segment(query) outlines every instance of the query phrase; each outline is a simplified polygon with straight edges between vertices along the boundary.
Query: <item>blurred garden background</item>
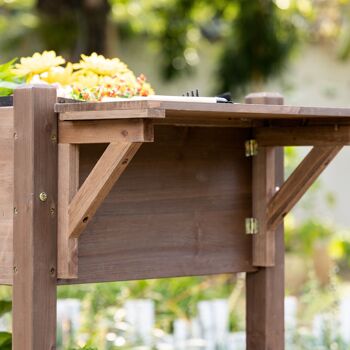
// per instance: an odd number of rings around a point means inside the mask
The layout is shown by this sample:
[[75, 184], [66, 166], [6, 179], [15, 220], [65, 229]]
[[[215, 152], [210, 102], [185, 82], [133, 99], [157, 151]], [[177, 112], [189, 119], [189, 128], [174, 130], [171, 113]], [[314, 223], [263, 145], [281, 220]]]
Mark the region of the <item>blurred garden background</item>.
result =
[[[53, 50], [70, 60], [78, 61], [81, 54], [100, 53], [108, 57], [120, 57], [136, 73], [144, 72], [158, 94], [182, 95], [185, 91], [198, 89], [202, 97], [230, 91], [235, 101], [241, 101], [246, 93], [260, 90], [281, 92], [288, 104], [349, 107], [350, 75], [350, 0], [78, 0], [0, 0], [0, 64], [15, 57], [30, 56], [36, 51]], [[83, 346], [100, 349], [221, 349], [244, 350], [245, 324], [244, 275], [213, 276], [59, 287], [58, 320], [58, 350], [77, 349]], [[286, 220], [286, 335], [287, 349], [350, 349], [350, 230], [349, 199], [350, 151], [344, 150]], [[0, 287], [0, 350], [11, 349], [8, 333], [11, 329], [11, 288]], [[308, 150], [287, 147], [285, 154], [287, 176]]]

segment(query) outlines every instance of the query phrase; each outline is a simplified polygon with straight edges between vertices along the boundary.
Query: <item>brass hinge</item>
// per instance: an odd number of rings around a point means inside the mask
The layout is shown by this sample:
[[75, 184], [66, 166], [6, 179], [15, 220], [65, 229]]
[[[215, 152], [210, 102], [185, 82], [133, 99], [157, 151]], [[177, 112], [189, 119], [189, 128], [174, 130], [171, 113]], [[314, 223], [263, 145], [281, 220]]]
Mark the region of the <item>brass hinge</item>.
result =
[[258, 144], [256, 140], [255, 139], [252, 139], [245, 141], [245, 153], [246, 157], [251, 157], [257, 155], [258, 151]]
[[258, 220], [255, 218], [246, 218], [245, 221], [245, 228], [246, 234], [257, 234], [258, 232]]

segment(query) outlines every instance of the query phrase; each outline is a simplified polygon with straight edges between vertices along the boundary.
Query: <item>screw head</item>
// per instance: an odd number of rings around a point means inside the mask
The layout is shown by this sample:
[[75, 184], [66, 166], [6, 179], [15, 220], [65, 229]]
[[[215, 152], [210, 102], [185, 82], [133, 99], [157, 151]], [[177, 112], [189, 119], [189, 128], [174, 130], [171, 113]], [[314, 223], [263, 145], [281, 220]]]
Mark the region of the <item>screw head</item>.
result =
[[41, 192], [39, 195], [39, 199], [43, 202], [45, 202], [46, 201], [48, 197], [46, 193], [47, 192]]

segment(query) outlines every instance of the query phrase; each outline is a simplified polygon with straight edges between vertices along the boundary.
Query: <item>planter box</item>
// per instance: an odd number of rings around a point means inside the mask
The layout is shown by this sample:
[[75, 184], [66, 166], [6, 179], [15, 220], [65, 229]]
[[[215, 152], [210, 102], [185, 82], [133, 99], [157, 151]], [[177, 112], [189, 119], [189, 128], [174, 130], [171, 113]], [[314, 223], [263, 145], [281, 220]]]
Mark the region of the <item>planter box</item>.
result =
[[[282, 220], [285, 216], [344, 145], [350, 144], [350, 109], [298, 107], [283, 106], [281, 95], [255, 94], [246, 98], [247, 104], [224, 104], [149, 100], [97, 103], [57, 102], [55, 89], [45, 86], [27, 86], [15, 91], [14, 106], [0, 107], [0, 283], [13, 285], [14, 350], [46, 350], [54, 347], [56, 332], [55, 326], [56, 284], [67, 284], [241, 272], [247, 272], [247, 350], [268, 349], [283, 349], [284, 252]], [[278, 147], [287, 145], [314, 145], [313, 149], [289, 178], [283, 184], [283, 154]]]

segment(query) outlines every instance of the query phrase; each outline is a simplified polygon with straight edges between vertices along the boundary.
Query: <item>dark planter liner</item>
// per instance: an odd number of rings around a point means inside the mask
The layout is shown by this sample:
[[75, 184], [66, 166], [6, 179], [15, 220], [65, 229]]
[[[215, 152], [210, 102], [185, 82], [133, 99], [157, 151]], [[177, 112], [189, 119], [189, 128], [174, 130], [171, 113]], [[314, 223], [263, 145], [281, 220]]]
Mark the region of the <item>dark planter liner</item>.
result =
[[13, 106], [13, 97], [12, 95], [10, 96], [0, 96], [0, 107]]

